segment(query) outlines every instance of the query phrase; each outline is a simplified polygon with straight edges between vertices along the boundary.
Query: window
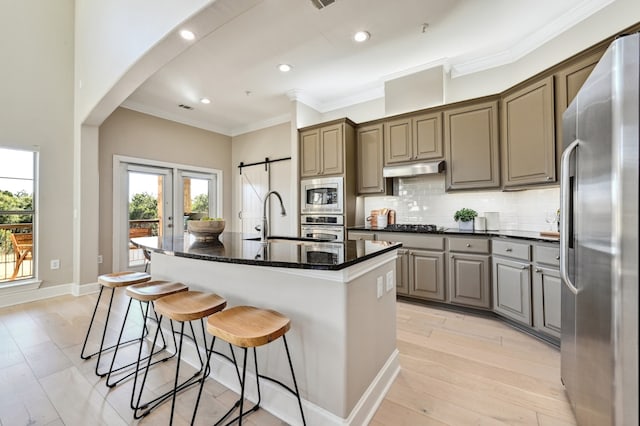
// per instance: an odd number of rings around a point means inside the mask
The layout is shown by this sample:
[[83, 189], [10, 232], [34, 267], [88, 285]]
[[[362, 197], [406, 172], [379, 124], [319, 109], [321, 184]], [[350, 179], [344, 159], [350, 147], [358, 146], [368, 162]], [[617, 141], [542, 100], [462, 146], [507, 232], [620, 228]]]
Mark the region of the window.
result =
[[37, 153], [29, 151], [4, 148], [0, 148], [0, 286], [19, 280], [33, 278], [35, 274], [35, 252], [34, 248], [35, 234], [35, 191], [36, 183], [35, 178]]

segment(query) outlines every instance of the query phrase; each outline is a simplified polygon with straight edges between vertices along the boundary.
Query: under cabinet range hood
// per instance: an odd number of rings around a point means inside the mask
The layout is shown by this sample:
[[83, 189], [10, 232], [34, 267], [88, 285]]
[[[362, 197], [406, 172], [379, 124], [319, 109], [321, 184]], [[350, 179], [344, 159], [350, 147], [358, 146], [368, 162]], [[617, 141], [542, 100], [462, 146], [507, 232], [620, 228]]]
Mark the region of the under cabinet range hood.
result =
[[387, 166], [383, 168], [383, 177], [387, 178], [400, 177], [408, 177], [429, 174], [435, 174], [443, 172], [445, 169], [445, 163], [443, 159], [439, 161], [414, 163], [391, 166]]

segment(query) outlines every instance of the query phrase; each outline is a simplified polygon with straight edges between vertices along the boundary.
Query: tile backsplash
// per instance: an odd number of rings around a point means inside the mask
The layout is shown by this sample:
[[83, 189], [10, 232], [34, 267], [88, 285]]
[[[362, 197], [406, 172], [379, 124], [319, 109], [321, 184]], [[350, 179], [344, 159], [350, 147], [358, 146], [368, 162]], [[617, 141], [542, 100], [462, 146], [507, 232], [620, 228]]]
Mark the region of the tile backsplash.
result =
[[537, 231], [550, 230], [552, 226], [545, 221], [548, 212], [554, 212], [560, 207], [559, 187], [508, 192], [494, 191], [454, 192], [445, 193], [445, 175], [426, 175], [414, 177], [394, 179], [394, 196], [364, 197], [364, 206], [365, 218], [373, 209], [387, 208], [396, 210], [396, 223], [412, 223], [433, 224], [446, 227], [455, 227], [459, 225], [453, 220], [454, 212], [464, 207], [476, 210], [480, 216], [484, 216], [484, 212], [499, 212], [500, 230], [520, 230]]

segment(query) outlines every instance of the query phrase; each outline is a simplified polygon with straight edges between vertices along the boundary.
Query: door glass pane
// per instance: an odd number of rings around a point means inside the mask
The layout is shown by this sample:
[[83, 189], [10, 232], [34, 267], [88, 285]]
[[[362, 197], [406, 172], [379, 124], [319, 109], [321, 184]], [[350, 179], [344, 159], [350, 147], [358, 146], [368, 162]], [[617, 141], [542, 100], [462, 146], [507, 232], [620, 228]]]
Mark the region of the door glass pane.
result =
[[184, 223], [184, 229], [186, 232], [186, 220], [198, 220], [204, 217], [211, 217], [215, 218], [219, 216], [217, 204], [216, 184], [217, 178], [215, 175], [190, 172], [182, 172], [183, 203]]
[[34, 262], [34, 230], [33, 226], [35, 210], [34, 205], [34, 174], [36, 153], [28, 151], [0, 148], [0, 222], [0, 286], [5, 282], [22, 279], [33, 278], [35, 273]]
[[[163, 189], [165, 176], [161, 174], [143, 173], [129, 171], [128, 223], [129, 233], [129, 238], [162, 235], [163, 229], [163, 204]], [[139, 266], [145, 263], [144, 252], [128, 242], [129, 246], [129, 266]]]

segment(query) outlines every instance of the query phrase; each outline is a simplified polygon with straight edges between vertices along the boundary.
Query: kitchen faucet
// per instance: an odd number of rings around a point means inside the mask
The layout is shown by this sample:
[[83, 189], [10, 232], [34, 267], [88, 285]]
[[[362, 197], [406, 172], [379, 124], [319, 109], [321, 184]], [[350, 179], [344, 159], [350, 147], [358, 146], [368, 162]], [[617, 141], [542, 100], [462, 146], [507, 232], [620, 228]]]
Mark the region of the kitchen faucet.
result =
[[267, 193], [264, 198], [263, 205], [263, 210], [262, 225], [260, 230], [261, 232], [261, 241], [264, 245], [267, 241], [268, 230], [267, 207], [267, 202], [271, 194], [276, 195], [279, 200], [281, 207], [281, 215], [286, 217], [286, 212], [281, 196], [278, 192], [274, 190]]

